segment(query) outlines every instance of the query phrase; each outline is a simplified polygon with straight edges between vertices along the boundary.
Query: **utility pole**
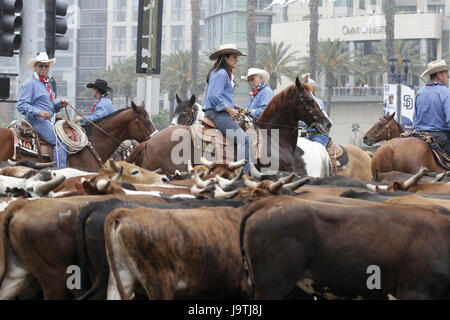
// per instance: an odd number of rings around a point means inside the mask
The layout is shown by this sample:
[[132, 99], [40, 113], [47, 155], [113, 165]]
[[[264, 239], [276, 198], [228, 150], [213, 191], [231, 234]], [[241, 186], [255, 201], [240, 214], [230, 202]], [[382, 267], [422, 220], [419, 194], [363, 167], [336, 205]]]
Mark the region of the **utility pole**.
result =
[[[26, 5], [24, 5], [21, 12], [22, 22], [22, 28], [21, 35], [22, 39], [21, 46], [19, 52], [19, 75], [18, 80], [19, 82], [18, 87], [20, 88], [23, 83], [30, 77], [32, 72], [28, 66], [28, 61], [37, 55], [37, 1], [27, 1]], [[18, 119], [19, 114], [16, 109], [15, 114]]]

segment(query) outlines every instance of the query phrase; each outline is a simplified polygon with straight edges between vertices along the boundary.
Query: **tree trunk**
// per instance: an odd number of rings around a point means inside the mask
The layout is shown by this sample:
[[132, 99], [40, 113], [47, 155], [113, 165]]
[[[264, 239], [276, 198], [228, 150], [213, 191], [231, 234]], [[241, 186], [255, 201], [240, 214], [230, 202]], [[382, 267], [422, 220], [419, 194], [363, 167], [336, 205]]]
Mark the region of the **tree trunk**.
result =
[[175, 95], [173, 91], [169, 92], [168, 101], [169, 99], [169, 111], [170, 121], [173, 117], [173, 115], [175, 110], [174, 105]]
[[183, 80], [181, 84], [180, 91], [179, 95], [182, 100], [187, 100], [188, 83], [184, 80]]
[[248, 68], [256, 67], [256, 32], [255, 11], [255, 0], [247, 0], [247, 54]]
[[272, 73], [270, 76], [269, 83], [269, 85], [273, 91], [274, 90], [277, 88], [278, 77], [276, 73]]
[[310, 76], [313, 80], [318, 81], [317, 77], [316, 79], [317, 73], [318, 49], [318, 39], [319, 23], [319, 19], [318, 8], [319, 0], [310, 0], [309, 4], [310, 14], [310, 27], [309, 50], [309, 70]]
[[[394, 49], [394, 40], [395, 18], [395, 1], [393, 0], [386, 0], [386, 8], [385, 12], [386, 26], [386, 47], [387, 55], [386, 59], [388, 59], [395, 54]], [[388, 74], [389, 75], [390, 75], [390, 71], [389, 64], [387, 64]]]
[[200, 0], [191, 0], [192, 25], [191, 28], [191, 42], [192, 62], [191, 66], [192, 70], [192, 92], [198, 99], [198, 72], [199, 62], [200, 40]]
[[334, 79], [333, 75], [327, 72], [326, 74], [326, 78], [327, 94], [327, 98], [326, 111], [328, 116], [331, 116], [330, 111], [331, 113], [331, 100], [333, 93], [333, 85]]

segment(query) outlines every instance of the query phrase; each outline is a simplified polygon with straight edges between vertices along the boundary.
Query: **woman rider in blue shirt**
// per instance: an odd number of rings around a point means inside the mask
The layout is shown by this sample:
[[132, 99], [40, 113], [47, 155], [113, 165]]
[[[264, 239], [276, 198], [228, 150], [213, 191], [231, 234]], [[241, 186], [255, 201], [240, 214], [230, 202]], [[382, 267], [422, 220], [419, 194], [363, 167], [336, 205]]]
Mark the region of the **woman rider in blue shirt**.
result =
[[[115, 111], [112, 103], [109, 97], [107, 92], [111, 92], [113, 91], [109, 86], [108, 88], [108, 83], [104, 80], [100, 79], [96, 79], [94, 83], [88, 83], [87, 88], [93, 88], [93, 95], [96, 100], [91, 109], [92, 115], [86, 116], [85, 118], [91, 121], [107, 116]], [[83, 124], [87, 123], [84, 119], [79, 116], [75, 117], [75, 121], [79, 121]]]
[[246, 159], [246, 163], [244, 169], [247, 174], [250, 174], [249, 155], [249, 141], [247, 136], [241, 128], [237, 124], [234, 119], [238, 117], [238, 112], [235, 108], [232, 95], [235, 84], [235, 80], [232, 71], [236, 67], [238, 56], [245, 56], [245, 54], [238, 50], [235, 44], [227, 44], [219, 46], [219, 50], [210, 55], [210, 59], [215, 61], [214, 65], [207, 76], [207, 88], [205, 98], [205, 103], [202, 108], [205, 112], [205, 116], [214, 122], [217, 128], [226, 136], [230, 138], [232, 135], [234, 141], [237, 146], [237, 160]]

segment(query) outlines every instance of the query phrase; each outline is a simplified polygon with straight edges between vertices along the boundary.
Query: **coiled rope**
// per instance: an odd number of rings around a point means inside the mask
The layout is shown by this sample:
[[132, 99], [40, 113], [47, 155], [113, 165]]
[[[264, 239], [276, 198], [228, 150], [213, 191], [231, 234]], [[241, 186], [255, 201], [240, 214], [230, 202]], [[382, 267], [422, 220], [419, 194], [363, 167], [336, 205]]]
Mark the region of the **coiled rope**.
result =
[[[89, 142], [88, 138], [83, 128], [77, 125], [66, 120], [60, 120], [55, 123], [54, 128], [54, 133], [61, 141], [64, 144], [68, 147], [68, 151], [61, 145], [62, 148], [69, 154], [74, 154], [82, 150]], [[66, 133], [64, 129], [64, 124], [71, 128], [75, 133], [79, 141], [75, 141], [70, 138]]]

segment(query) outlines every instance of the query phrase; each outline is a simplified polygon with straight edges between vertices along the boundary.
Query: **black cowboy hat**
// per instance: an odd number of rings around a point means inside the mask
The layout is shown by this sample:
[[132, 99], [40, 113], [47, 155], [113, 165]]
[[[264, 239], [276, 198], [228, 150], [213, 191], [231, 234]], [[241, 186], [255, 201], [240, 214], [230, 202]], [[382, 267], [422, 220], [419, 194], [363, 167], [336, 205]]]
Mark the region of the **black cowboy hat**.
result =
[[107, 92], [111, 92], [113, 91], [108, 85], [106, 81], [101, 79], [97, 79], [96, 78], [95, 83], [88, 83], [87, 86], [89, 88], [96, 88], [103, 91]]

